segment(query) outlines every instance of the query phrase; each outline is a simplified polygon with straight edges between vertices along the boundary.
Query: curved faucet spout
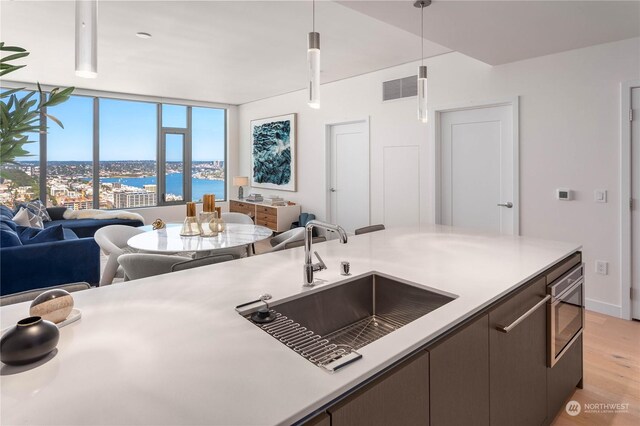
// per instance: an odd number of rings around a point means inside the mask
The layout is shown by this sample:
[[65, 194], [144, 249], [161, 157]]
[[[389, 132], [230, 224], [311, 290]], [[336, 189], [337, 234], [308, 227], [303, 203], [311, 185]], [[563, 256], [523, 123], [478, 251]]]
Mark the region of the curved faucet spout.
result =
[[341, 226], [315, 220], [312, 220], [307, 223], [305, 227], [305, 253], [304, 276], [304, 286], [313, 286], [313, 273], [321, 270], [326, 269], [326, 265], [321, 261], [315, 264], [313, 263], [311, 247], [312, 247], [313, 233], [313, 228], [318, 227], [330, 231], [337, 232], [340, 238], [340, 243], [344, 244], [348, 242], [348, 237], [345, 231]]

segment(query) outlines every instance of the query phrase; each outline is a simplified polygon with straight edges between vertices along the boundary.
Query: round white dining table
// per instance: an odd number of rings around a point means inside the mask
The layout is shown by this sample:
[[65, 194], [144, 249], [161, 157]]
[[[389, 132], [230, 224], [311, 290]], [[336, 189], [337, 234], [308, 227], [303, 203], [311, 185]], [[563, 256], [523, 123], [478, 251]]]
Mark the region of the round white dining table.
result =
[[180, 235], [181, 226], [168, 226], [163, 229], [153, 230], [135, 235], [127, 241], [128, 246], [141, 252], [161, 254], [171, 254], [189, 252], [201, 253], [206, 252], [213, 252], [217, 250], [245, 246], [270, 237], [273, 232], [268, 228], [263, 226], [255, 225], [227, 223], [225, 231], [213, 237], [185, 236]]

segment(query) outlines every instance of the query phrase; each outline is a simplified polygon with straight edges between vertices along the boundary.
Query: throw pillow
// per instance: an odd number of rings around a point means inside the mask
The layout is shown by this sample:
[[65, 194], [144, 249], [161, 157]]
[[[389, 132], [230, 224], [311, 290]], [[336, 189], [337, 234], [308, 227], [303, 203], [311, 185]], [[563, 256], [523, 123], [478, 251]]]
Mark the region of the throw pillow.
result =
[[12, 220], [17, 224], [23, 226], [36, 228], [41, 229], [45, 228], [41, 218], [35, 214], [30, 210], [21, 207]]
[[22, 203], [18, 205], [29, 210], [40, 217], [44, 223], [52, 220], [48, 213], [45, 205], [39, 199], [35, 199], [26, 203]]
[[5, 205], [0, 205], [0, 216], [6, 217], [10, 219], [12, 219], [14, 215], [14, 213], [12, 209]]
[[9, 247], [21, 246], [22, 244], [15, 230], [10, 227], [7, 223], [3, 221], [4, 222], [0, 222], [0, 247], [4, 248]]
[[18, 226], [17, 233], [23, 245], [35, 244], [40, 243], [60, 241], [64, 240], [64, 231], [62, 225], [57, 225], [44, 229], [39, 229], [28, 227]]
[[47, 211], [52, 221], [60, 220], [64, 220], [63, 216], [65, 211], [67, 211], [67, 207], [51, 207], [47, 209]]

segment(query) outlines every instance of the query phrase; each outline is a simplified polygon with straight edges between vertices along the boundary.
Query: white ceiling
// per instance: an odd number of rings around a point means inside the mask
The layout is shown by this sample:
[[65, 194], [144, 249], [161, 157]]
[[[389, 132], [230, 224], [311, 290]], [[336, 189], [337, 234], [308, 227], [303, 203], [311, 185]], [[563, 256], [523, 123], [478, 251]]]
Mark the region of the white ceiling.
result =
[[[1, 1], [0, 35], [3, 42], [27, 48], [32, 53], [25, 61], [27, 67], [10, 75], [11, 80], [28, 81], [129, 93], [239, 104], [305, 88], [307, 79], [306, 51], [307, 34], [311, 29], [311, 1], [256, 2], [238, 1], [103, 1], [99, 2], [98, 25], [98, 78], [94, 80], [75, 77], [74, 71], [74, 3], [69, 1]], [[316, 28], [321, 34], [322, 64], [322, 82], [333, 81], [416, 60], [419, 56], [419, 36], [374, 19], [333, 2], [321, 2], [316, 5]], [[434, 43], [426, 42], [427, 57], [450, 51]], [[146, 40], [134, 36], [139, 31], [151, 33], [153, 38]]]
[[[128, 93], [239, 104], [301, 89], [306, 86], [306, 35], [311, 29], [311, 1], [99, 1], [98, 47], [99, 75], [96, 80], [77, 78], [74, 73], [74, 1], [48, 1], [0, 0], [0, 40], [27, 48], [32, 53], [25, 61], [27, 67], [10, 75], [9, 79]], [[606, 42], [640, 36], [640, 1], [445, 1], [433, 2], [425, 11], [425, 55], [434, 56], [455, 50], [494, 65]], [[420, 13], [409, 0], [392, 1], [318, 1], [316, 7], [316, 28], [322, 35], [322, 82], [330, 82], [419, 59]], [[146, 41], [134, 36], [139, 31], [151, 33], [154, 37]]]
[[[481, 1], [436, 0], [424, 10], [425, 38], [489, 64], [497, 65], [578, 48], [640, 36], [640, 1], [537, 1]], [[406, 0], [386, 1], [364, 1], [338, 1], [342, 5], [420, 36], [420, 11]]]

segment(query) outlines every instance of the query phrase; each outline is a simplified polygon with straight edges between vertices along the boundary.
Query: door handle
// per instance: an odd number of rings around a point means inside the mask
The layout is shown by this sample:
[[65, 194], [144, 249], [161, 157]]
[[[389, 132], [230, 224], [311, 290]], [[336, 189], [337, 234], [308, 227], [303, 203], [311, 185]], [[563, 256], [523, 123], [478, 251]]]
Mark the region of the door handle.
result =
[[513, 203], [512, 202], [508, 202], [506, 203], [498, 203], [497, 206], [505, 207], [507, 208], [511, 208], [513, 207]]
[[334, 188], [330, 188], [330, 192], [336, 192], [336, 189]]

